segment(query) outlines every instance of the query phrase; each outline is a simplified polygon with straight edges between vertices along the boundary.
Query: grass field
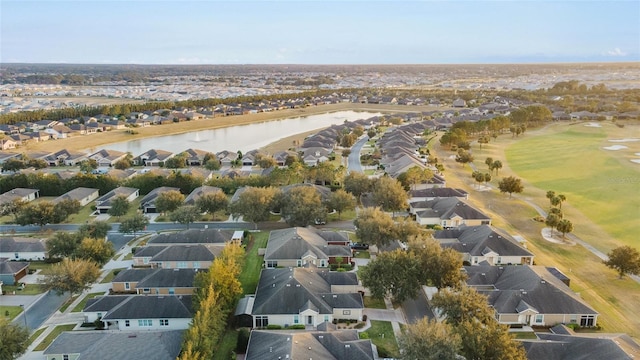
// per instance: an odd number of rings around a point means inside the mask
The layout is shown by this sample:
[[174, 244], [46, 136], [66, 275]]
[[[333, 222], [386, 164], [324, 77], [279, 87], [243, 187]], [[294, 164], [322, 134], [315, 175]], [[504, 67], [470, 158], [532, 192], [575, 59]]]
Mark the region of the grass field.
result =
[[11, 321], [23, 311], [22, 307], [18, 306], [12, 306], [0, 305], [0, 316], [2, 316]]
[[[579, 125], [559, 127], [554, 133], [522, 139], [507, 147], [506, 158], [512, 170], [537, 188], [544, 190], [552, 190], [565, 195], [572, 207], [582, 212], [586, 217], [604, 230], [611, 237], [605, 238], [590, 239], [585, 235], [587, 241], [602, 251], [607, 252], [611, 249], [622, 244], [638, 247], [640, 243], [640, 192], [640, 165], [628, 160], [634, 154], [640, 152], [640, 142], [612, 143], [609, 139], [624, 139], [635, 132], [628, 129], [621, 129], [611, 124], [605, 124], [600, 128]], [[602, 149], [616, 144], [629, 147], [615, 151]]]
[[397, 358], [399, 355], [399, 350], [391, 323], [384, 321], [379, 321], [371, 320], [371, 327], [365, 331], [373, 343], [377, 346], [380, 357], [392, 357]]
[[[571, 278], [571, 288], [578, 293], [601, 314], [597, 320], [605, 332], [626, 332], [636, 339], [640, 338], [640, 313], [637, 308], [640, 303], [640, 284], [628, 278], [618, 280], [615, 272], [603, 265], [601, 260], [581, 246], [560, 245], [548, 242], [542, 238], [541, 231], [544, 225], [531, 220], [538, 213], [522, 199], [527, 199], [544, 208], [548, 207], [549, 203], [545, 196], [547, 190], [553, 190], [567, 195], [567, 201], [562, 207], [566, 215], [575, 225], [575, 234], [599, 247], [604, 245], [596, 243], [612, 237], [577, 208], [572, 193], [561, 188], [538, 188], [520, 173], [514, 173], [511, 167], [525, 166], [506, 161], [504, 151], [527, 141], [543, 141], [536, 144], [543, 144], [546, 136], [570, 130], [578, 133], [583, 129], [573, 130], [573, 126], [564, 125], [550, 127], [540, 130], [528, 132], [519, 139], [512, 139], [510, 135], [504, 135], [486, 146], [481, 151], [475, 143], [473, 149], [477, 169], [487, 171], [484, 159], [488, 156], [501, 160], [504, 165], [498, 176], [494, 176], [491, 183], [494, 187], [502, 177], [511, 175], [522, 176], [525, 190], [520, 197], [511, 199], [495, 190], [479, 192], [470, 176], [472, 169], [468, 166], [462, 166], [449, 157], [454, 153], [437, 146], [433, 147], [444, 164], [447, 186], [462, 188], [470, 193], [469, 201], [492, 217], [492, 223], [514, 235], [522, 235], [527, 241], [527, 247], [534, 253], [536, 265], [553, 266], [558, 268]], [[612, 129], [614, 134], [602, 139], [625, 137], [615, 133], [618, 130]], [[534, 177], [545, 176], [530, 170]], [[537, 165], [527, 164], [534, 170]], [[590, 137], [575, 135], [579, 139]], [[629, 160], [619, 159], [622, 164]], [[554, 174], [547, 174], [550, 178], [554, 178]], [[535, 156], [529, 161], [534, 162]]]
[[254, 294], [258, 283], [263, 262], [263, 256], [258, 256], [258, 248], [266, 248], [269, 232], [253, 232], [249, 235], [254, 237], [253, 243], [248, 247], [246, 256], [245, 257], [245, 263], [242, 272], [239, 277], [241, 282], [244, 294]]

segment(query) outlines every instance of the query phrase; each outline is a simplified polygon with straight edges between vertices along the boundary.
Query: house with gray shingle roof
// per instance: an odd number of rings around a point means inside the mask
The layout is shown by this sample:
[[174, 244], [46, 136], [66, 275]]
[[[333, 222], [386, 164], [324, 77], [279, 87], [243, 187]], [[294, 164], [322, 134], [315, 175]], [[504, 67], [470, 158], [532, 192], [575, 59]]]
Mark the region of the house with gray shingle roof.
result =
[[615, 333], [611, 334], [604, 334], [600, 332], [594, 333], [583, 333], [577, 334], [570, 329], [563, 325], [558, 325], [550, 329], [551, 333], [541, 332], [536, 334], [538, 339], [531, 339], [521, 340], [528, 360], [584, 360], [597, 359], [620, 360], [631, 360], [640, 357], [640, 345], [626, 334]]
[[213, 194], [217, 192], [223, 192], [219, 187], [209, 186], [204, 185], [194, 189], [185, 199], [184, 202], [187, 205], [194, 205], [194, 207], [199, 199], [208, 194]]
[[442, 230], [434, 232], [433, 236], [440, 244], [444, 248], [451, 248], [461, 253], [464, 261], [471, 265], [477, 265], [483, 263], [491, 265], [529, 265], [533, 264], [534, 254], [529, 251], [510, 235], [503, 231], [494, 227], [487, 225], [481, 225], [479, 226], [465, 226], [454, 229]]
[[127, 153], [121, 151], [105, 149], [102, 149], [88, 156], [89, 159], [95, 160], [98, 164], [98, 166], [105, 167], [109, 167], [113, 166], [120, 160], [124, 159], [127, 155]]
[[77, 200], [81, 206], [85, 206], [92, 201], [98, 198], [99, 194], [99, 190], [98, 189], [79, 187], [68, 192], [60, 196], [53, 200], [53, 203], [56, 204], [64, 200]]
[[8, 258], [14, 260], [43, 260], [47, 257], [46, 239], [25, 238], [13, 237], [0, 237], [0, 258]]
[[270, 233], [269, 239], [264, 257], [265, 267], [269, 268], [287, 266], [298, 267], [307, 265], [316, 266], [320, 268], [328, 267], [330, 263], [337, 263], [336, 258], [341, 257], [344, 264], [350, 264], [352, 253], [350, 247], [346, 245], [332, 245], [316, 231], [311, 228], [295, 227], [279, 230], [275, 230]]
[[250, 336], [245, 357], [246, 360], [256, 360], [265, 359], [265, 353], [269, 358], [278, 359], [338, 359], [361, 360], [372, 360], [377, 358], [377, 354], [373, 350], [371, 339], [360, 339], [357, 330], [295, 332], [260, 330], [253, 330]]
[[155, 246], [149, 246], [138, 248], [133, 257], [133, 262], [135, 266], [149, 266], [154, 268], [175, 269], [175, 268], [182, 269], [208, 269], [211, 265], [214, 259], [222, 250], [223, 246], [207, 246], [200, 244], [187, 244], [185, 245]]
[[126, 187], [119, 187], [112, 190], [106, 194], [96, 199], [96, 208], [98, 212], [103, 214], [108, 212], [111, 209], [113, 200], [119, 196], [123, 196], [130, 202], [137, 198], [139, 195], [139, 189]]
[[[0, 283], [8, 285], [14, 285], [18, 283], [20, 279], [27, 275], [28, 272], [29, 262], [19, 261], [9, 261], [9, 258], [0, 257]], [[1, 285], [0, 288], [1, 291]]]
[[208, 270], [188, 269], [134, 268], [121, 271], [112, 281], [112, 289], [114, 293], [120, 293], [163, 295], [192, 295], [195, 290], [194, 283], [195, 277], [198, 272]]
[[416, 203], [412, 203], [412, 212], [416, 217], [416, 221], [421, 225], [439, 225], [445, 228], [453, 228], [465, 225], [469, 226], [480, 225], [490, 225], [491, 221], [490, 217], [486, 215], [463, 200], [456, 198], [448, 197], [450, 198], [436, 198], [432, 200]]
[[135, 358], [140, 359], [167, 360], [174, 360], [180, 355], [184, 330], [171, 330], [169, 331], [148, 331], [138, 332], [98, 331], [62, 332], [43, 352], [47, 360], [62, 359], [97, 360], [119, 360]]
[[206, 244], [224, 246], [229, 242], [235, 240], [241, 241], [243, 239], [233, 238], [237, 231], [230, 230], [212, 229], [192, 229], [176, 232], [168, 232], [155, 235], [150, 238], [147, 242], [147, 246], [155, 246], [159, 245], [164, 246], [182, 244]]
[[409, 191], [409, 203], [415, 202], [422, 201], [432, 200], [436, 198], [453, 197], [464, 199], [468, 199], [469, 194], [465, 191], [461, 189], [454, 188], [436, 187], [431, 187], [433, 188], [428, 188], [412, 190]]
[[314, 328], [324, 322], [330, 322], [334, 319], [348, 319], [361, 320], [364, 306], [362, 295], [357, 291], [361, 290], [356, 274], [351, 272], [335, 272], [323, 271], [314, 267], [307, 268], [291, 268], [263, 269], [250, 312], [254, 320], [253, 327], [261, 328], [271, 324], [277, 324], [285, 327], [289, 325], [303, 324]]
[[157, 149], [151, 149], [141, 154], [133, 159], [133, 163], [136, 165], [151, 166], [158, 166], [168, 159], [174, 156], [175, 154], [171, 152], [163, 150]]
[[192, 318], [191, 302], [192, 298], [190, 295], [164, 296], [112, 295], [107, 295], [98, 298], [94, 298], [92, 302], [88, 302], [82, 312], [91, 312], [96, 309], [107, 310], [101, 318], [103, 322], [107, 323], [109, 329], [114, 329], [131, 331], [150, 330], [179, 330], [188, 328]]
[[180, 191], [180, 188], [170, 187], [166, 187], [162, 187], [156, 188], [150, 192], [141, 199], [140, 203], [144, 213], [155, 213], [156, 209], [155, 202], [158, 196], [162, 193], [170, 191]]
[[497, 321], [503, 324], [519, 324], [533, 326], [553, 326], [559, 324], [577, 324], [583, 327], [591, 327], [596, 326], [598, 313], [564, 283], [550, 272], [547, 268], [539, 266], [500, 266], [480, 265], [463, 267], [468, 275], [467, 285], [474, 288], [482, 294], [486, 295], [490, 306], [494, 309]]
[[10, 203], [15, 200], [19, 200], [26, 203], [34, 200], [39, 197], [39, 190], [35, 189], [20, 188], [16, 188], [3, 193], [0, 197], [0, 205]]

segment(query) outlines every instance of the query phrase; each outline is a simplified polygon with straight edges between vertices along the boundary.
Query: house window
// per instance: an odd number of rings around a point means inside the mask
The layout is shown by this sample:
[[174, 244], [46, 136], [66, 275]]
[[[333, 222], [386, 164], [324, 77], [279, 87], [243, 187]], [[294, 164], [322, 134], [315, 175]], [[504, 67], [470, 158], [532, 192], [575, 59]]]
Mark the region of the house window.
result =
[[484, 225], [490, 225], [490, 220], [485, 220], [481, 221], [481, 224]]
[[62, 359], [65, 360], [69, 360], [69, 355], [65, 354], [64, 353]]
[[19, 259], [19, 253], [15, 252], [17, 253], [14, 253], [14, 255], [15, 259]]
[[130, 283], [126, 282], [124, 286], [125, 286], [125, 290], [130, 290]]
[[125, 320], [125, 327], [129, 327], [130, 325], [130, 320]]
[[160, 319], [160, 326], [169, 326], [169, 320], [167, 319]]
[[537, 324], [541, 324], [543, 321], [543, 315], [541, 314], [537, 314], [535, 317], [535, 323]]
[[177, 265], [178, 268], [187, 268], [187, 262], [178, 262]]
[[151, 319], [140, 319], [142, 320], [138, 320], [138, 326], [141, 327], [149, 327], [153, 326], [153, 323]]
[[194, 261], [193, 264], [193, 268], [198, 269], [200, 268], [200, 262]]
[[143, 293], [150, 293], [150, 289], [148, 288], [143, 288]]
[[100, 313], [97, 313], [97, 317], [98, 319], [102, 318], [102, 313], [98, 312]]
[[329, 315], [324, 315], [324, 322], [329, 322], [330, 320], [329, 319]]
[[277, 261], [267, 261], [267, 268], [276, 268], [277, 266]]
[[501, 257], [498, 257], [497, 259], [497, 263], [500, 264], [502, 263], [502, 261]]
[[349, 310], [343, 310], [343, 315], [351, 315], [351, 311]]
[[165, 263], [163, 268], [169, 269], [171, 268], [171, 264], [172, 263], [168, 262], [166, 263]]
[[169, 288], [168, 292], [170, 295], [174, 295], [175, 293], [175, 288]]
[[595, 316], [593, 315], [586, 315], [581, 317], [580, 324], [581, 327], [590, 327], [594, 326], [595, 322]]
[[148, 264], [150, 260], [150, 258], [143, 258], [143, 262], [144, 264]]
[[326, 266], [326, 261], [323, 259], [321, 259], [320, 262], [320, 267], [326, 267], [327, 265]]
[[295, 324], [299, 324], [299, 315], [294, 315], [294, 318], [293, 323]]
[[268, 325], [268, 316], [256, 316], [256, 327], [267, 327]]
[[302, 260], [297, 260], [297, 267], [301, 267], [302, 265]]

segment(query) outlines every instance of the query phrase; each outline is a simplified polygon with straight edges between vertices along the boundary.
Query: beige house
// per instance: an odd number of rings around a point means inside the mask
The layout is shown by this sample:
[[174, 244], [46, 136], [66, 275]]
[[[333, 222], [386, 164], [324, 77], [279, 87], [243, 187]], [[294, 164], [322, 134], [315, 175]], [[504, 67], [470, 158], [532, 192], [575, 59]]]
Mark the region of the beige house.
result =
[[112, 291], [115, 293], [163, 295], [192, 295], [195, 290], [194, 281], [196, 274], [200, 271], [197, 269], [170, 269], [148, 268], [142, 268], [140, 269], [129, 269], [121, 271], [112, 281]]

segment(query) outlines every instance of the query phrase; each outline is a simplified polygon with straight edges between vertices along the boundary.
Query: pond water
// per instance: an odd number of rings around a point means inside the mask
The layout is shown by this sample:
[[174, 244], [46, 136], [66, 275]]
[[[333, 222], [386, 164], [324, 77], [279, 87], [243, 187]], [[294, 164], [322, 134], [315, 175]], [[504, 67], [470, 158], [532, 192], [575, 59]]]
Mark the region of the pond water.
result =
[[214, 153], [225, 150], [246, 152], [262, 147], [286, 137], [305, 132], [322, 129], [335, 124], [342, 124], [345, 120], [352, 121], [383, 115], [382, 113], [368, 112], [341, 111], [337, 112], [290, 118], [257, 123], [179, 134], [134, 140], [106, 145], [102, 148], [126, 152], [130, 152], [134, 157], [151, 149], [159, 149], [177, 153], [191, 148], [198, 149]]

